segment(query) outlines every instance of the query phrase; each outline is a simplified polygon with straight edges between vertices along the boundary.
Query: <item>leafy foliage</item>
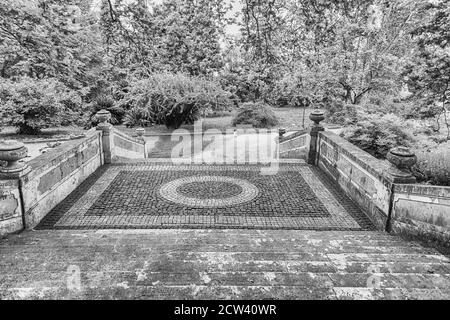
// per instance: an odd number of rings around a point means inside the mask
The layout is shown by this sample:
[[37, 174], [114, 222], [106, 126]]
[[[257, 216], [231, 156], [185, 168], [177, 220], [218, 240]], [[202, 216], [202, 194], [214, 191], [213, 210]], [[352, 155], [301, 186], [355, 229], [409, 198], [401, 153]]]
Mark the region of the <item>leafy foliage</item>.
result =
[[19, 133], [32, 134], [39, 133], [40, 129], [74, 123], [79, 116], [79, 110], [81, 110], [81, 98], [75, 93], [63, 84], [53, 79], [40, 79], [22, 78], [21, 82], [14, 82], [7, 80], [0, 82], [0, 124], [5, 125], [15, 126], [19, 128]]
[[270, 128], [278, 124], [278, 119], [273, 111], [268, 105], [261, 102], [258, 103], [248, 102], [241, 106], [232, 120], [232, 125], [245, 124], [249, 124], [256, 128]]
[[2, 78], [19, 78], [23, 76], [40, 79], [45, 78], [56, 78], [70, 88], [80, 90], [95, 78], [96, 67], [100, 63], [99, 56], [98, 36], [96, 36], [94, 22], [89, 15], [82, 15], [79, 7], [74, 5], [75, 1], [68, 0], [60, 1], [49, 0], [45, 1], [22, 1], [2, 0], [4, 5], [0, 5], [0, 67], [0, 73]]
[[359, 121], [357, 123], [346, 128], [340, 135], [352, 143], [369, 153], [378, 158], [384, 158], [391, 148], [399, 146], [411, 146], [412, 139], [407, 132], [403, 130], [400, 124], [401, 120], [399, 117], [392, 114], [383, 115], [377, 114], [371, 114]]
[[215, 72], [221, 68], [221, 61], [219, 39], [228, 20], [223, 17], [230, 7], [220, 1], [197, 0], [166, 0], [159, 4], [155, 5], [149, 11], [145, 1], [136, 1], [132, 3], [121, 1], [102, 0], [101, 15], [101, 23], [108, 56], [111, 62], [117, 67], [127, 67], [133, 72], [146, 76], [155, 71], [164, 71], [176, 73], [186, 73], [192, 75], [206, 75]]
[[[429, 109], [424, 115], [428, 117], [434, 117], [443, 114], [447, 128], [447, 139], [450, 139], [450, 121], [447, 117], [447, 110], [446, 103], [448, 105], [450, 89], [450, 1], [444, 0], [426, 4], [424, 8], [431, 15], [431, 19], [418, 25], [411, 33], [415, 38], [417, 45], [415, 48], [415, 53], [409, 64], [405, 68], [404, 75], [415, 96], [421, 100], [422, 108]], [[436, 109], [436, 103], [441, 105], [439, 113]]]
[[121, 103], [131, 106], [132, 109], [127, 113], [125, 122], [128, 126], [132, 126], [144, 123], [153, 124], [164, 124], [171, 128], [177, 128], [186, 123], [192, 123], [199, 118], [202, 110], [228, 110], [232, 105], [229, 92], [223, 90], [217, 83], [201, 78], [195, 77], [191, 77], [181, 74], [155, 74], [145, 79], [139, 80], [131, 85], [130, 90]]
[[433, 184], [433, 185], [450, 186], [450, 161], [447, 160], [450, 158], [450, 147], [449, 143], [440, 145], [439, 147], [430, 150], [422, 151], [417, 152], [418, 162], [412, 169], [413, 174], [417, 177], [418, 181]]

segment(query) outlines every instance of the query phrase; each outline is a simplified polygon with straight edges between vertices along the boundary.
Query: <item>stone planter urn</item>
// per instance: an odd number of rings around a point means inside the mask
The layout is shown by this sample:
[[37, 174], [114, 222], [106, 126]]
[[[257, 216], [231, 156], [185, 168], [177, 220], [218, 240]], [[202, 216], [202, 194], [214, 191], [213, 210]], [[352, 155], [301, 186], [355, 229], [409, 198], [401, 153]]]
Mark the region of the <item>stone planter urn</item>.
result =
[[417, 163], [417, 159], [416, 155], [412, 153], [410, 149], [406, 147], [397, 147], [390, 150], [387, 155], [386, 158], [393, 166], [390, 173], [392, 176], [400, 180], [399, 183], [413, 183], [417, 180], [415, 178], [411, 173], [411, 168]]
[[23, 163], [18, 162], [27, 156], [28, 151], [24, 144], [20, 142], [12, 140], [2, 140], [0, 143], [0, 162], [6, 163], [6, 166], [0, 166], [0, 173], [1, 177], [9, 177], [13, 178], [23, 171], [28, 167]]
[[138, 139], [143, 140], [144, 140], [143, 135], [144, 137], [145, 131], [145, 129], [143, 128], [138, 128], [135, 130], [137, 135]]
[[138, 128], [137, 127], [136, 132], [139, 137], [142, 137], [145, 133], [145, 129], [143, 128]]
[[314, 126], [319, 126], [320, 122], [324, 120], [325, 119], [324, 114], [324, 112], [318, 109], [316, 109], [310, 114], [309, 118], [314, 122]]
[[308, 163], [313, 165], [317, 165], [318, 157], [318, 140], [319, 132], [324, 131], [324, 127], [319, 123], [325, 119], [324, 112], [316, 108], [310, 115], [309, 117], [314, 123], [310, 128], [309, 132], [310, 136], [310, 143], [308, 157]]
[[104, 109], [102, 109], [96, 113], [96, 117], [99, 121], [102, 124], [106, 124], [111, 118], [111, 113], [108, 111]]
[[389, 151], [386, 157], [389, 162], [395, 165], [398, 169], [403, 170], [410, 171], [413, 166], [417, 163], [417, 159], [416, 155], [411, 152], [409, 148], [403, 147], [396, 147], [398, 148], [394, 148]]

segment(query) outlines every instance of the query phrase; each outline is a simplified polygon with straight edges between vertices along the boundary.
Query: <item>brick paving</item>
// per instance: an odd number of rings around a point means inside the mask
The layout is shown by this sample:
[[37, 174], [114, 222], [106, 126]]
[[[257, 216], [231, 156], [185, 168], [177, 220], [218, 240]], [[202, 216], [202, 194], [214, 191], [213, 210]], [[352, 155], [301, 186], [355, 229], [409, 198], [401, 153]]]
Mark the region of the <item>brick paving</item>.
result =
[[367, 218], [346, 196], [339, 192], [335, 184], [319, 172], [316, 168], [303, 164], [282, 164], [275, 175], [261, 174], [261, 165], [177, 165], [158, 163], [105, 165], [85, 181], [70, 195], [49, 213], [36, 229], [99, 229], [118, 228], [123, 229], [134, 228], [139, 229], [156, 228], [277, 229], [317, 230], [369, 230], [374, 228]]
[[429, 248], [377, 231], [237, 230], [177, 230], [48, 230], [28, 231], [0, 240], [0, 299], [258, 299], [450, 299], [450, 259]]
[[48, 214], [36, 230], [10, 236], [0, 241], [0, 299], [286, 299], [450, 299], [450, 259], [431, 248], [426, 248], [415, 242], [376, 231], [364, 214], [338, 188], [335, 183], [318, 169], [302, 163], [281, 165], [277, 174], [269, 174], [258, 165], [173, 165], [160, 161], [156, 163], [141, 162], [103, 166], [87, 179], [71, 194]]

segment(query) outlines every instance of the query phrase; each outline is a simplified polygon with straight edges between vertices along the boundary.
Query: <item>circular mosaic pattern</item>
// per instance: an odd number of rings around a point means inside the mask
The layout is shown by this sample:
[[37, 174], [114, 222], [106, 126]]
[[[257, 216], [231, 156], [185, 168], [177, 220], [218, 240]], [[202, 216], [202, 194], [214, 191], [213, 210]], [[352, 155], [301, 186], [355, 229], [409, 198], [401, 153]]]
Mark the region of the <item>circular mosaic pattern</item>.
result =
[[231, 182], [209, 181], [198, 182], [187, 183], [182, 185], [177, 188], [177, 192], [183, 195], [188, 197], [205, 199], [210, 198], [217, 199], [221, 199], [239, 195], [243, 191], [241, 186]]
[[259, 191], [257, 187], [249, 182], [244, 180], [230, 177], [220, 176], [192, 176], [171, 181], [163, 185], [159, 190], [160, 195], [167, 200], [180, 204], [193, 207], [223, 207], [236, 205], [253, 200], [258, 195]]

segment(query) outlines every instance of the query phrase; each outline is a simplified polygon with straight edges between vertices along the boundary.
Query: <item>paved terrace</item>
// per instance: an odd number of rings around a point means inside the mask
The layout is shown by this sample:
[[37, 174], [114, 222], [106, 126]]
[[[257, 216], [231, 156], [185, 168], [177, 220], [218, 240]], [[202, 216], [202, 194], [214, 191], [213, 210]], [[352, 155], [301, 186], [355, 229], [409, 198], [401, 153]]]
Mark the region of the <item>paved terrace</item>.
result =
[[256, 165], [177, 165], [145, 162], [136, 164], [127, 164], [105, 165], [92, 175], [70, 195], [50, 212], [37, 227], [37, 229], [96, 229], [119, 228], [216, 228], [259, 229], [339, 230], [375, 230], [369, 220], [346, 195], [339, 191], [334, 183], [316, 168], [305, 164], [280, 165], [279, 170], [274, 174], [260, 174], [263, 167]]
[[[298, 132], [279, 140], [269, 139], [264, 141], [278, 141], [280, 155], [294, 160], [283, 161], [271, 169], [260, 164], [213, 165], [209, 164], [176, 165], [167, 159], [146, 159], [152, 146], [145, 143], [144, 139], [127, 136], [103, 121], [98, 129], [89, 131], [86, 138], [66, 143], [52, 151], [29, 161], [26, 168], [13, 160], [26, 156], [26, 149], [19, 144], [11, 143], [4, 146], [8, 167], [0, 169], [0, 235], [6, 236], [0, 240], [0, 299], [291, 299], [450, 299], [450, 258], [417, 242], [404, 240], [395, 233], [420, 234], [448, 242], [449, 232], [450, 189], [411, 184], [411, 177], [404, 172], [389, 167], [329, 132], [321, 133], [317, 125], [309, 131]], [[210, 143], [202, 152], [208, 160], [221, 156]], [[407, 153], [402, 149], [396, 163], [411, 163]], [[256, 143], [250, 143], [246, 155], [256, 153]], [[225, 137], [228, 142], [238, 138], [234, 135]]]
[[[145, 162], [107, 165], [100, 168], [48, 214], [35, 230], [8, 237], [0, 242], [0, 299], [9, 299], [292, 299], [450, 299], [450, 259], [433, 250], [375, 230], [366, 216], [318, 168], [305, 164], [284, 164], [276, 175], [260, 175], [261, 166], [253, 165], [232, 166], [226, 165], [178, 165]], [[235, 198], [233, 206], [227, 202]], [[196, 199], [195, 203], [184, 202]]]

